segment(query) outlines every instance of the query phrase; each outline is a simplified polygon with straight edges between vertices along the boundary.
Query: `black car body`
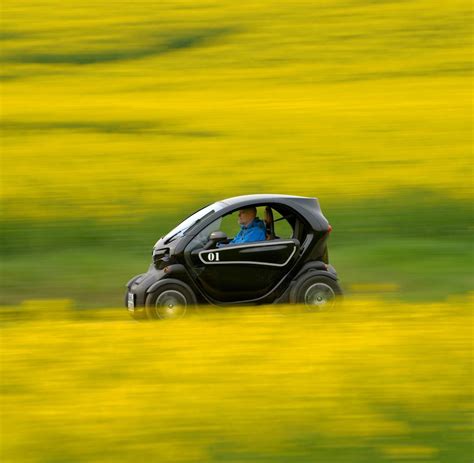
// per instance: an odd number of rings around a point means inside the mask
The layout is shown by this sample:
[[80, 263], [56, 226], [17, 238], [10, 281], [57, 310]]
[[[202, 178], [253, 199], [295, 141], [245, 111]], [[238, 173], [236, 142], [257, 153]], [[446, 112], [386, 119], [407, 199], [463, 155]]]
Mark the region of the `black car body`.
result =
[[[165, 236], [159, 239], [153, 249], [153, 260], [147, 272], [136, 276], [127, 283], [126, 305], [134, 319], [173, 318], [179, 317], [196, 304], [213, 304], [217, 306], [282, 303], [301, 303], [317, 309], [331, 306], [341, 292], [335, 269], [329, 264], [327, 242], [331, 227], [322, 213], [317, 198], [270, 194], [259, 194], [234, 197], [216, 202], [201, 209], [191, 215]], [[254, 206], [265, 211], [267, 240], [249, 243], [224, 245], [230, 239], [219, 229], [229, 215], [243, 208]], [[278, 229], [283, 227], [288, 232], [286, 237], [278, 237]]]

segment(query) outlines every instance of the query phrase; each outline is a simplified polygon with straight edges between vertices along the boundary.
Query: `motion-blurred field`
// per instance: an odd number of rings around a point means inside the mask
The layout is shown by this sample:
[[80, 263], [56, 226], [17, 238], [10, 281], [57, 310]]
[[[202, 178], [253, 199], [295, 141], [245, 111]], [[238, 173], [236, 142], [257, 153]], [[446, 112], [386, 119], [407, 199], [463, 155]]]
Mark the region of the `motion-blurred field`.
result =
[[472, 174], [470, 2], [436, 2], [420, 0], [409, 2], [334, 1], [328, 2], [190, 2], [82, 2], [32, 1], [19, 3], [7, 0], [3, 3], [1, 44], [2, 78], [2, 131], [1, 210], [3, 268], [1, 285], [2, 303], [18, 303], [26, 296], [73, 298], [88, 306], [110, 306], [120, 302], [123, 281], [147, 266], [150, 246], [181, 217], [206, 203], [237, 194], [272, 192], [318, 196], [334, 230], [331, 247], [332, 261], [344, 279], [346, 290], [373, 283], [397, 289], [396, 297], [437, 300], [472, 289]]
[[103, 221], [115, 217], [132, 220], [161, 209], [176, 211], [196, 198], [205, 199], [263, 190], [323, 197], [332, 204], [356, 197], [375, 197], [403, 189], [427, 189], [448, 197], [470, 198], [472, 193], [468, 178], [471, 164], [470, 98], [471, 56], [470, 2], [458, 1], [373, 2], [364, 0], [236, 3], [230, 1], [201, 3], [192, 1], [88, 2], [71, 5], [56, 1], [18, 3], [6, 0], [3, 9], [2, 59], [3, 63], [3, 178], [4, 216], [14, 218], [93, 217]]
[[[379, 1], [361, 0], [236, 2], [175, 0], [126, 2], [6, 0], [2, 3], [0, 44], [1, 112], [1, 245], [0, 312], [2, 324], [2, 428], [0, 459], [13, 462], [179, 461], [344, 462], [413, 461], [454, 463], [473, 460], [468, 438], [472, 375], [470, 334], [472, 300], [464, 296], [473, 289], [472, 126], [472, 7], [469, 1]], [[269, 308], [217, 313], [172, 324], [134, 324], [125, 313], [106, 309], [121, 304], [125, 281], [149, 266], [151, 245], [180, 219], [202, 205], [231, 195], [265, 192], [317, 196], [333, 228], [329, 252], [347, 294], [357, 294], [341, 312], [285, 319]], [[30, 300], [71, 300], [70, 305]]]
[[463, 299], [443, 304], [394, 304], [348, 300], [339, 312], [284, 316], [271, 307], [210, 313], [174, 322], [143, 324], [124, 320], [121, 311], [72, 311], [62, 303], [31, 301], [20, 310], [13, 308], [3, 313], [2, 358], [3, 421], [2, 462], [44, 461], [91, 462], [157, 461], [164, 462], [373, 462], [421, 462], [452, 463], [469, 461], [471, 456], [472, 372], [470, 312], [472, 300]]

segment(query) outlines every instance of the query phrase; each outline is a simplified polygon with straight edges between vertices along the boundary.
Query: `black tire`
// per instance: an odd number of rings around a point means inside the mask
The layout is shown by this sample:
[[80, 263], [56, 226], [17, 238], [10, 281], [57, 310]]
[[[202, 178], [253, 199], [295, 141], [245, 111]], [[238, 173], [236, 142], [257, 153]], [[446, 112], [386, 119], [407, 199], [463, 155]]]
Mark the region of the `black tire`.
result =
[[148, 319], [153, 320], [176, 319], [182, 318], [193, 310], [197, 303], [196, 296], [190, 287], [186, 284], [178, 280], [170, 280], [165, 281], [152, 292], [147, 295], [145, 303], [145, 312]]
[[295, 283], [290, 292], [289, 298], [291, 303], [304, 304], [305, 311], [310, 312], [315, 312], [333, 309], [342, 298], [342, 291], [336, 280], [324, 275], [309, 272], [302, 275]]

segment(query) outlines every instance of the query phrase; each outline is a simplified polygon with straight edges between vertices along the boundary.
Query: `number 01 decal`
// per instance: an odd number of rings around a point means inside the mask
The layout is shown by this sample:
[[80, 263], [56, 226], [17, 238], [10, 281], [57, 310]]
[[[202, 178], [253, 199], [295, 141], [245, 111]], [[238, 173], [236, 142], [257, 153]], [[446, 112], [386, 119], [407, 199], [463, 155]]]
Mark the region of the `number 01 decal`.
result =
[[220, 260], [219, 252], [213, 253], [215, 252], [212, 252], [208, 254], [208, 259], [211, 263], [212, 262], [214, 261], [219, 262]]

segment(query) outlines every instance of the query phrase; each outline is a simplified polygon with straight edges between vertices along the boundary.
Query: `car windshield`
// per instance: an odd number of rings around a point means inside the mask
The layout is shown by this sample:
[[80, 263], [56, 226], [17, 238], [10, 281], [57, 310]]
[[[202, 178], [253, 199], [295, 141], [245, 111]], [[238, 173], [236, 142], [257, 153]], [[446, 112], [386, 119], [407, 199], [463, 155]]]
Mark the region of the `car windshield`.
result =
[[208, 216], [211, 215], [218, 210], [223, 208], [220, 204], [214, 203], [203, 208], [197, 211], [183, 221], [172, 230], [164, 237], [164, 241], [167, 243], [177, 238], [182, 236], [195, 225], [201, 221]]

